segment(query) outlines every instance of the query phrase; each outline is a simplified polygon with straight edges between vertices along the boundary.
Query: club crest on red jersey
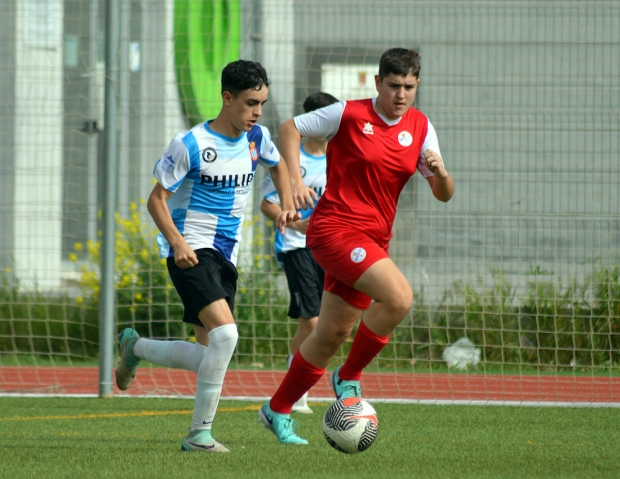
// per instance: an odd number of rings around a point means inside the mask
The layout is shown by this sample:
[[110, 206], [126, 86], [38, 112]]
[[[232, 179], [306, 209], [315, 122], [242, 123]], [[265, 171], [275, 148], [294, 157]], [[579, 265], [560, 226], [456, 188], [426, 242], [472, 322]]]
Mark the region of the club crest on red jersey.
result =
[[368, 122], [364, 124], [363, 133], [366, 134], [372, 135], [374, 134], [373, 129], [373, 125], [369, 122]]
[[398, 134], [398, 140], [401, 145], [406, 147], [411, 145], [413, 141], [413, 138], [411, 134], [407, 131], [403, 131]]
[[251, 141], [249, 145], [251, 160], [255, 162], [256, 161], [258, 160], [258, 153], [256, 147], [255, 142]]

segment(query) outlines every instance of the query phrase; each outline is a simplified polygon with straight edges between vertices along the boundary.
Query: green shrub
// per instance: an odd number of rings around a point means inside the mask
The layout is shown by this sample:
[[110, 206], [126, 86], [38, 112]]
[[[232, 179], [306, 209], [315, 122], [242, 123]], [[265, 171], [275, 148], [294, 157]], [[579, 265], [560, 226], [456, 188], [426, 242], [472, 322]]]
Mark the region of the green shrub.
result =
[[[152, 338], [188, 338], [187, 327], [182, 323], [183, 309], [180, 299], [169, 277], [164, 259], [159, 258], [156, 240], [158, 231], [148, 228], [141, 220], [137, 204], [130, 204], [130, 218], [124, 219], [116, 214], [115, 271], [114, 285], [116, 294], [116, 314], [115, 323], [118, 331], [128, 327], [136, 329], [140, 335]], [[86, 249], [88, 262], [81, 267], [80, 286], [83, 296], [77, 299], [98, 312], [100, 291], [100, 242], [89, 242]], [[76, 252], [82, 252], [82, 245], [76, 243]]]
[[[441, 357], [445, 347], [466, 336], [482, 351], [482, 366], [490, 370], [520, 371], [530, 369], [537, 371], [615, 370], [620, 359], [620, 261], [615, 257], [610, 265], [595, 264], [582, 285], [573, 280], [567, 286], [540, 278], [547, 277], [538, 267], [530, 273], [525, 295], [515, 302], [515, 289], [500, 270], [491, 272], [492, 283], [486, 286], [481, 278], [472, 284], [458, 279], [444, 293], [438, 306], [428, 305], [423, 291], [414, 293], [414, 305], [409, 315], [394, 332], [390, 343], [379, 355], [378, 367], [392, 369], [446, 367]], [[0, 350], [5, 354], [27, 354], [73, 360], [96, 358], [98, 350], [100, 276], [98, 271], [100, 242], [90, 242], [85, 246], [78, 243], [69, 258], [74, 261], [82, 260], [80, 287], [81, 295], [74, 298], [64, 294], [43, 294], [37, 291], [22, 291], [17, 280], [8, 280], [10, 271], [6, 271], [0, 290]], [[194, 329], [182, 322], [183, 306], [170, 280], [164, 260], [159, 259], [155, 237], [158, 232], [141, 223], [138, 206], [133, 204], [128, 219], [117, 217], [115, 268], [116, 330], [130, 326], [146, 337], [192, 339]], [[271, 255], [255, 254], [247, 270], [240, 270], [235, 307], [239, 338], [234, 360], [239, 367], [283, 368], [296, 323], [287, 319], [288, 293], [284, 276]], [[265, 251], [265, 241], [261, 235], [255, 235], [252, 251]], [[337, 359], [348, 354], [351, 342], [347, 340], [337, 355]]]
[[28, 354], [50, 358], [63, 358], [68, 361], [85, 360], [97, 356], [98, 332], [97, 316], [93, 314], [88, 306], [75, 303], [74, 299], [65, 294], [43, 294], [37, 290], [21, 292], [18, 281], [9, 281], [5, 276], [0, 287], [0, 350], [5, 354], [19, 355]]

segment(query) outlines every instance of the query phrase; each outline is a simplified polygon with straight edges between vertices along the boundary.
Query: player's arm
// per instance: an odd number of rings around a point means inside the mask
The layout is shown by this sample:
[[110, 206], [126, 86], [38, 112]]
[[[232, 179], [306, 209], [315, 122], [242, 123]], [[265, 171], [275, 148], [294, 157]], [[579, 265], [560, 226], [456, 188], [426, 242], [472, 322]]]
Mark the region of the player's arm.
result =
[[279, 129], [280, 143], [280, 151], [287, 165], [291, 181], [291, 191], [295, 209], [302, 209], [312, 208], [318, 200], [318, 196], [314, 190], [304, 185], [301, 173], [299, 156], [302, 136], [299, 132], [293, 119], [289, 119], [282, 124]]
[[[260, 205], [260, 210], [266, 217], [275, 222], [278, 216], [282, 210], [278, 204], [271, 202], [264, 197]], [[309, 218], [288, 223], [286, 227], [300, 232], [305, 235], [309, 221]]]
[[195, 253], [175, 226], [168, 208], [167, 201], [173, 194], [158, 183], [157, 182], [149, 197], [147, 203], [147, 208], [158, 228], [174, 250], [175, 256], [175, 262], [180, 268], [185, 269], [196, 265], [198, 261]]
[[446, 202], [452, 198], [454, 191], [454, 181], [450, 174], [447, 171], [440, 156], [429, 148], [422, 153], [425, 159], [426, 166], [433, 174], [433, 176], [428, 177], [427, 180], [435, 198], [441, 201]]
[[[286, 225], [301, 218], [301, 214], [296, 211], [291, 192], [291, 182], [286, 162], [281, 159], [277, 164], [270, 169], [270, 174], [275, 187], [282, 204], [281, 211], [274, 220], [276, 228], [278, 228], [282, 234], [284, 234]], [[299, 170], [299, 166], [296, 168]]]

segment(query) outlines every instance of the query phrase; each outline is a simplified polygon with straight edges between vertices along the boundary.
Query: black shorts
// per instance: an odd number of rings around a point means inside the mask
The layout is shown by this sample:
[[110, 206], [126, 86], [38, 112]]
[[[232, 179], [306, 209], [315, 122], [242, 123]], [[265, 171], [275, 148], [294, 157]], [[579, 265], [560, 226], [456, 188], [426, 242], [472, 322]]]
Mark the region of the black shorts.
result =
[[284, 268], [291, 298], [288, 312], [288, 316], [293, 319], [306, 318], [312, 318], [319, 315], [321, 301], [324, 283], [324, 271], [316, 262], [310, 250], [306, 248], [301, 248], [284, 253]]
[[183, 322], [204, 326], [197, 316], [200, 310], [217, 300], [225, 298], [232, 314], [234, 307], [234, 301], [236, 292], [238, 272], [235, 266], [226, 260], [216, 251], [209, 248], [195, 250], [199, 263], [192, 268], [182, 269], [175, 264], [174, 258], [167, 258], [167, 267], [173, 283], [184, 305], [184, 313]]

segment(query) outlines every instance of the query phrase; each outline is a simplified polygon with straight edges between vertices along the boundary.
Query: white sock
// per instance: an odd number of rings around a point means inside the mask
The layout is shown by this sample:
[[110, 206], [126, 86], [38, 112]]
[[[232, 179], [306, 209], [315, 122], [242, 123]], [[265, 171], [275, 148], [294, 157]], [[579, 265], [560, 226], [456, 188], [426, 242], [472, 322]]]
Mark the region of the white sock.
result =
[[135, 344], [133, 353], [138, 357], [153, 363], [171, 368], [182, 369], [197, 372], [202, 361], [207, 348], [199, 343], [192, 343], [185, 341], [164, 341], [141, 338]]
[[198, 369], [197, 380], [197, 388], [191, 429], [210, 430], [214, 419], [221, 392], [226, 370], [231, 359], [238, 339], [238, 332], [235, 324], [228, 324], [214, 329], [209, 332], [209, 345], [205, 352], [203, 359]]

